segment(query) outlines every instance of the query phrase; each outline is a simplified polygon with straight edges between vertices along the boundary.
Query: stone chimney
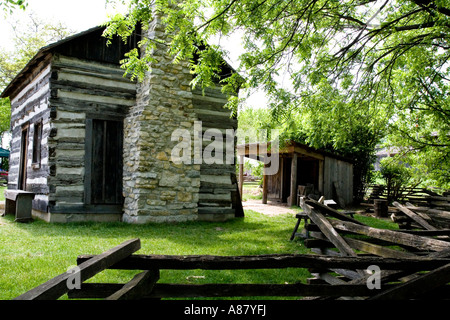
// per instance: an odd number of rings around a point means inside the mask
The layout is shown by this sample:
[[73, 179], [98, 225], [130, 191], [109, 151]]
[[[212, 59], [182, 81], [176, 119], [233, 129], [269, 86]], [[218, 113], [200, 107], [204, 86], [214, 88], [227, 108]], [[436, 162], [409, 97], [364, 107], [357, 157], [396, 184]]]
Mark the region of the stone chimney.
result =
[[[123, 179], [124, 211], [123, 221], [130, 223], [165, 222], [177, 222], [197, 220], [200, 182], [200, 164], [177, 164], [171, 161], [171, 152], [178, 142], [172, 140], [172, 133], [178, 129], [187, 129], [193, 136], [194, 128], [194, 123], [197, 119], [194, 109], [190, 83], [192, 79], [188, 63], [184, 62], [173, 64], [172, 57], [167, 54], [167, 48], [162, 44], [158, 44], [150, 53], [156, 61], [151, 64], [143, 82], [138, 84], [136, 105], [131, 108], [124, 122], [124, 175]], [[146, 31], [147, 35], [150, 39], [166, 39], [167, 35], [160, 16], [156, 16]]]

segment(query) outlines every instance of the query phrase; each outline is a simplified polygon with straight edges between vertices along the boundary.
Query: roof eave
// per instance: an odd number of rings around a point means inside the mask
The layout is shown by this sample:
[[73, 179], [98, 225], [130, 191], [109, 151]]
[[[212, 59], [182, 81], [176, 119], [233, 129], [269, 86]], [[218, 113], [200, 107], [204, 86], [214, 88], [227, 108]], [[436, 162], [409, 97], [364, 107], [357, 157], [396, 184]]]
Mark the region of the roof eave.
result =
[[14, 88], [16, 87], [16, 82], [20, 83], [19, 80], [21, 78], [33, 68], [37, 64], [43, 60], [42, 58], [48, 54], [51, 50], [68, 42], [76, 38], [96, 31], [100, 29], [105, 28], [104, 26], [97, 26], [84, 31], [73, 35], [56, 42], [50, 44], [46, 46], [41, 48], [35, 55], [16, 76], [3, 91], [0, 96], [0, 98], [7, 98], [11, 96], [14, 92]]

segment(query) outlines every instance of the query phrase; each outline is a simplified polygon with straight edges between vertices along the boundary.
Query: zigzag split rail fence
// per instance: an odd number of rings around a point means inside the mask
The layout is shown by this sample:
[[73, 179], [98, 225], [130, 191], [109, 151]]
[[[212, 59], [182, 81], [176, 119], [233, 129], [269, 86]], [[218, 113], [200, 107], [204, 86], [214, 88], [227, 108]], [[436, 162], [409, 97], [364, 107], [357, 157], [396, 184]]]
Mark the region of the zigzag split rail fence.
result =
[[[253, 284], [178, 284], [158, 283], [160, 272], [167, 269], [180, 270], [196, 269], [213, 270], [229, 270], [260, 269], [303, 268], [314, 270], [336, 270], [366, 270], [369, 266], [376, 265], [390, 275], [394, 273], [411, 274], [420, 271], [430, 271], [416, 280], [420, 282], [425, 277], [432, 280], [433, 285], [427, 287], [432, 291], [437, 287], [448, 282], [450, 263], [448, 246], [444, 245], [446, 254], [438, 257], [425, 257], [389, 258], [374, 256], [336, 256], [308, 254], [300, 255], [284, 254], [248, 256], [183, 256], [139, 255], [134, 253], [140, 249], [140, 239], [132, 239], [99, 255], [82, 255], [77, 258], [78, 265], [73, 272], [66, 272], [19, 296], [15, 300], [55, 300], [67, 293], [70, 299], [138, 300], [143, 299], [210, 297], [273, 297], [277, 296], [305, 298], [331, 298], [348, 297], [389, 298], [396, 297], [395, 290], [402, 290], [402, 284], [383, 284], [380, 290], [370, 289], [365, 280], [370, 274], [354, 272], [354, 277], [361, 276], [348, 282], [336, 278], [337, 283]], [[88, 283], [84, 281], [107, 269], [142, 270], [130, 282], [121, 284], [103, 283]], [[73, 285], [78, 281], [79, 286], [75, 289]], [[446, 293], [449, 287], [444, 285]], [[388, 275], [383, 274], [383, 279]]]

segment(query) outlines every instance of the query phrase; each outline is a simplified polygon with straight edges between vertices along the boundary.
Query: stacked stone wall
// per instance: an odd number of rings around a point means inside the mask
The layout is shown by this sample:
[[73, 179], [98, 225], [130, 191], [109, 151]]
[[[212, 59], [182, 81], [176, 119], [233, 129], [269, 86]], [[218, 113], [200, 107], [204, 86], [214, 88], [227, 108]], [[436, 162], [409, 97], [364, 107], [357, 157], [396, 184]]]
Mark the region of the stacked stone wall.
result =
[[[193, 134], [194, 123], [197, 119], [192, 102], [192, 95], [190, 84], [192, 78], [188, 63], [182, 63], [174, 64], [164, 45], [158, 43], [151, 53], [154, 60], [143, 82], [138, 85], [136, 105], [131, 108], [124, 122], [125, 147], [124, 154], [124, 221], [132, 223], [163, 222], [175, 222], [196, 220], [198, 216], [198, 198], [200, 183], [200, 165], [185, 163], [178, 164], [171, 161], [172, 149], [177, 145], [178, 141], [172, 141], [172, 133], [178, 129], [186, 129]], [[166, 35], [159, 17], [155, 17], [147, 32], [150, 38], [164, 39]]]

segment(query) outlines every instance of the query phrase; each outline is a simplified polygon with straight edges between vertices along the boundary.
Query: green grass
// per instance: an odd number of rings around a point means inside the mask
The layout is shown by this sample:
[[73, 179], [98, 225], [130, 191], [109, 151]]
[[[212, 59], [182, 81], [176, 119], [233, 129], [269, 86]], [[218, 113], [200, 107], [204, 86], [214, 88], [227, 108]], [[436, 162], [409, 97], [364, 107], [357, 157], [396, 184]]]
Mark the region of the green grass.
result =
[[251, 182], [244, 182], [243, 187], [243, 192], [242, 199], [243, 201], [252, 200], [261, 200], [262, 198], [262, 189], [258, 189], [260, 185], [261, 181], [253, 181]]
[[246, 187], [247, 188], [252, 189], [257, 188], [261, 185], [261, 181], [259, 180], [255, 180], [257, 181], [248, 181], [244, 182], [243, 186], [245, 190]]
[[0, 201], [5, 201], [5, 197], [4, 192], [7, 188], [6, 186], [4, 187], [0, 187]]
[[385, 229], [394, 230], [398, 230], [398, 224], [395, 223], [391, 220], [387, 218], [382, 219], [380, 218], [376, 218], [368, 216], [357, 214], [359, 215], [355, 215], [355, 219], [365, 224], [375, 228]]
[[[37, 220], [29, 224], [15, 223], [12, 216], [0, 217], [0, 300], [11, 299], [31, 289], [64, 272], [76, 264], [76, 257], [81, 254], [99, 254], [129, 239], [140, 238], [142, 247], [138, 254], [197, 255], [250, 255], [284, 253], [309, 253], [300, 240], [288, 241], [296, 221], [292, 215], [282, 215], [270, 217], [251, 211], [246, 211], [246, 217], [223, 223], [194, 222], [175, 224], [165, 224], [131, 225], [120, 223], [89, 223], [49, 224]], [[183, 271], [161, 270], [161, 283], [293, 283], [306, 280], [310, 275], [306, 269], [291, 269], [265, 270], [240, 270], [218, 271], [192, 270]], [[138, 271], [126, 271], [106, 270], [89, 281], [102, 282], [125, 283], [135, 275]]]

